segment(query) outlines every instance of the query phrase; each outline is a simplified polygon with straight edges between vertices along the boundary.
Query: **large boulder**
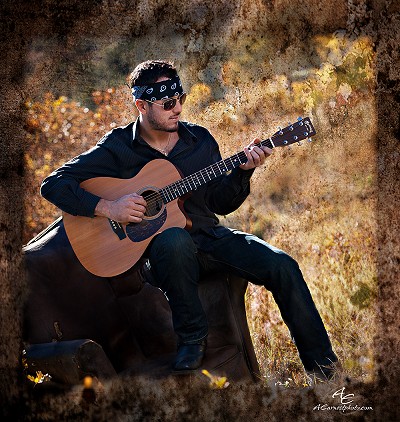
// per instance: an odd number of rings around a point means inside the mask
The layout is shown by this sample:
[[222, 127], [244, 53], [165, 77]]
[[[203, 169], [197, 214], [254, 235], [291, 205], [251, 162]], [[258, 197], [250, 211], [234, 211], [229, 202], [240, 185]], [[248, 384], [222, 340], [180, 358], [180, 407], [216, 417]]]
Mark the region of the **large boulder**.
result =
[[[30, 290], [24, 313], [24, 340], [27, 344], [28, 357], [39, 370], [41, 355], [44, 369], [51, 372], [51, 366], [57, 362], [61, 365], [62, 359], [51, 360], [51, 356], [77, 353], [73, 346], [86, 347], [90, 352], [94, 345], [85, 341], [70, 343], [75, 340], [90, 339], [100, 347], [116, 372], [121, 373], [159, 377], [168, 376], [172, 371], [172, 363], [177, 347], [177, 340], [172, 325], [171, 313], [167, 299], [161, 291], [147, 282], [145, 261], [141, 262], [125, 273], [111, 278], [98, 277], [90, 273], [80, 264], [71, 247], [65, 232], [62, 219], [59, 219], [25, 246], [24, 251], [28, 283]], [[216, 274], [200, 281], [199, 294], [209, 322], [208, 346], [202, 367], [217, 375], [224, 375], [233, 380], [257, 380], [260, 374], [249, 332], [245, 314], [244, 297], [248, 282], [228, 274]], [[76, 378], [81, 378], [86, 374], [98, 375], [112, 374], [107, 363], [103, 365], [108, 369], [104, 372], [99, 365], [97, 373], [95, 366], [81, 363]], [[54, 347], [47, 343], [58, 342]], [[60, 368], [52, 371], [60, 373]]]

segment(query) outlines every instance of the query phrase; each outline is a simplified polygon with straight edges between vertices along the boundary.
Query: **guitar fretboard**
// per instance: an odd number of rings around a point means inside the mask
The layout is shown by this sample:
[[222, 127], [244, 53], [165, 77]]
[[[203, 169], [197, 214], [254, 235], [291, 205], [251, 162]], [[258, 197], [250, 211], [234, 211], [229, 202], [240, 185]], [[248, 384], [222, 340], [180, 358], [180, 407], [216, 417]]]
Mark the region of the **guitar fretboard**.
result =
[[[247, 158], [245, 153], [242, 151], [234, 155], [211, 165], [201, 170], [179, 180], [161, 189], [160, 192], [164, 203], [170, 202], [196, 189], [214, 179], [234, 169], [247, 162]], [[272, 149], [274, 146], [270, 137], [267, 140], [261, 141], [259, 145], [266, 146]]]

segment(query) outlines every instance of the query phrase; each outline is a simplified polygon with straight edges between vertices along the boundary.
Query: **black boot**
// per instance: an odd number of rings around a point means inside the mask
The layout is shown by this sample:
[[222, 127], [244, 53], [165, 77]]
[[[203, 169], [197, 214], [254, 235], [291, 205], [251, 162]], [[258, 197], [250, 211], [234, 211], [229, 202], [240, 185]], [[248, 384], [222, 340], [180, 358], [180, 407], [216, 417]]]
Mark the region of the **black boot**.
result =
[[202, 362], [205, 353], [206, 347], [206, 339], [204, 339], [195, 344], [188, 344], [182, 343], [178, 345], [178, 350], [177, 355], [175, 359], [174, 366], [175, 371], [193, 370], [199, 368]]
[[328, 365], [321, 365], [310, 371], [306, 371], [307, 383], [311, 386], [320, 382], [334, 381], [337, 378], [343, 373], [343, 368], [339, 361], [335, 361]]

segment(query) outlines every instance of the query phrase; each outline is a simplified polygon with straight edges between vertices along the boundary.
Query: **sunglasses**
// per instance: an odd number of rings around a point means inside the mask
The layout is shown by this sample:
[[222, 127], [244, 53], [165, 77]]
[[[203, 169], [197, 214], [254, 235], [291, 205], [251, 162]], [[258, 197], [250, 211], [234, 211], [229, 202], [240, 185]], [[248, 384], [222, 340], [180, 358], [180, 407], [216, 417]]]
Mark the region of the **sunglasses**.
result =
[[178, 98], [170, 98], [165, 100], [162, 104], [156, 103], [150, 100], [144, 100], [146, 101], [159, 106], [163, 107], [165, 111], [169, 111], [175, 108], [177, 102], [179, 99], [180, 104], [183, 105], [186, 99], [187, 95], [186, 93], [182, 93]]

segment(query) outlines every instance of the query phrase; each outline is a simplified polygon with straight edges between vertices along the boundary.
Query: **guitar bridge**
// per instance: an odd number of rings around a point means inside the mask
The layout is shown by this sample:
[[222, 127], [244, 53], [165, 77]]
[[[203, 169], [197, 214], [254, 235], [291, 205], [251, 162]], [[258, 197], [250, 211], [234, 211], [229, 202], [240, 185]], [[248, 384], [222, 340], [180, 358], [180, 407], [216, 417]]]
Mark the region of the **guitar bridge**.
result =
[[109, 219], [108, 220], [112, 229], [121, 241], [122, 240], [127, 237], [122, 225], [119, 222]]

